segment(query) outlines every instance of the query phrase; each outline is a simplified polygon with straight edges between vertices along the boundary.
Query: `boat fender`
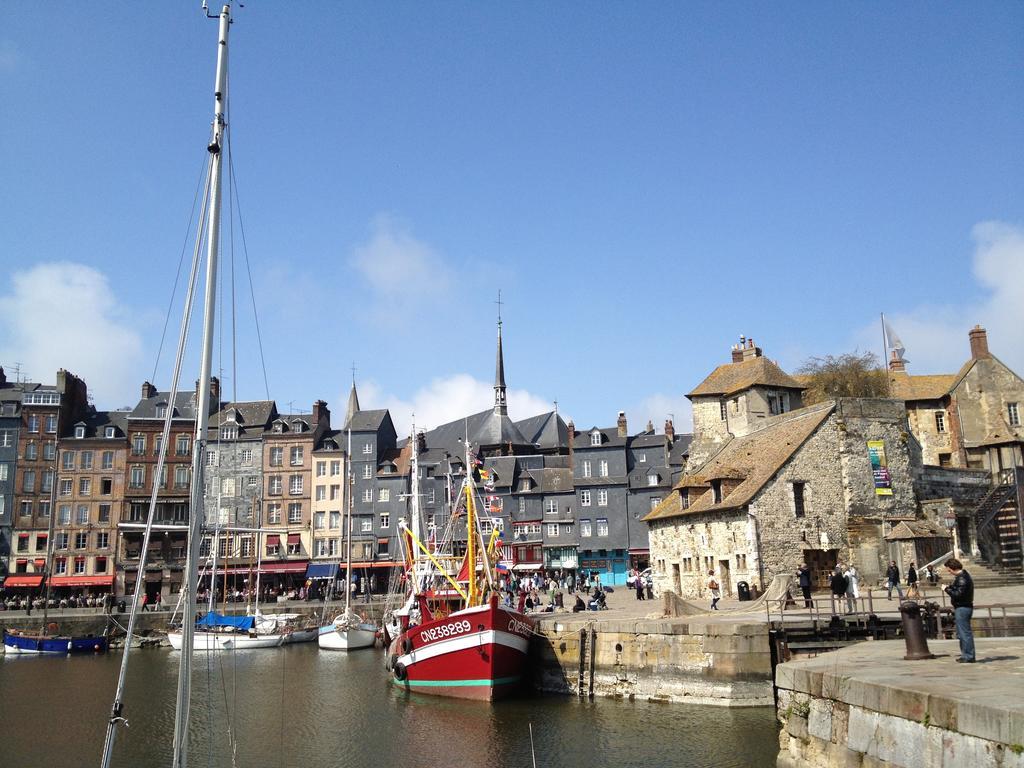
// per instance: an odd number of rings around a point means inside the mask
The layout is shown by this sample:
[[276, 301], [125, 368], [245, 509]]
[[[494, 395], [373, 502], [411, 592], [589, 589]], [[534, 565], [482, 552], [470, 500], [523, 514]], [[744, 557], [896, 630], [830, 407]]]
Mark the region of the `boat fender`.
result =
[[397, 662], [398, 658], [397, 654], [391, 654], [388, 658], [386, 665], [386, 670], [393, 670]]
[[406, 637], [402, 641], [402, 647], [403, 653], [408, 654], [412, 652], [413, 648], [413, 644], [411, 638]]
[[399, 662], [394, 665], [393, 673], [395, 678], [400, 681], [406, 679], [406, 669], [405, 665]]

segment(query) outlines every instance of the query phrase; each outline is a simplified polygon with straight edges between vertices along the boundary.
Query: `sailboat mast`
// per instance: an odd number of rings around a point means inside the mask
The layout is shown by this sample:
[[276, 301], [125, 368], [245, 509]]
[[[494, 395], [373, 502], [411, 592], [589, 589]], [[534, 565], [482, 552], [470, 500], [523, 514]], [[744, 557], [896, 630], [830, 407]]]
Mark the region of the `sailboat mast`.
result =
[[[424, 537], [420, 519], [418, 469], [418, 443], [415, 422], [413, 422], [412, 433], [411, 474], [410, 498], [411, 526], [413, 541], [422, 541]], [[417, 566], [421, 562], [420, 553], [414, 550], [412, 572], [411, 576], [414, 589], [419, 589], [420, 573], [421, 569]]]
[[472, 462], [472, 453], [467, 438], [466, 445], [466, 462], [467, 474], [465, 486], [466, 502], [467, 550], [467, 562], [469, 581], [467, 607], [472, 607], [476, 605], [477, 590], [476, 571], [475, 548], [476, 527], [474, 510], [473, 489], [473, 476], [474, 466]]
[[352, 580], [351, 567], [351, 547], [352, 517], [354, 485], [354, 476], [352, 470], [352, 449], [351, 426], [349, 425], [347, 436], [347, 479], [345, 538], [346, 561], [345, 590], [345, 616], [350, 612], [350, 605]]
[[211, 156], [211, 173], [204, 316], [198, 393], [194, 436], [190, 503], [191, 515], [187, 546], [187, 566], [182, 586], [185, 595], [173, 749], [172, 768], [184, 768], [187, 764], [189, 712], [191, 691], [191, 663], [195, 626], [197, 567], [204, 521], [203, 471], [210, 407], [210, 384], [215, 313], [216, 283], [220, 238], [222, 155], [226, 125], [228, 42], [230, 23], [230, 6], [224, 5], [219, 16], [218, 46], [214, 96], [215, 100], [211, 137], [208, 149]]

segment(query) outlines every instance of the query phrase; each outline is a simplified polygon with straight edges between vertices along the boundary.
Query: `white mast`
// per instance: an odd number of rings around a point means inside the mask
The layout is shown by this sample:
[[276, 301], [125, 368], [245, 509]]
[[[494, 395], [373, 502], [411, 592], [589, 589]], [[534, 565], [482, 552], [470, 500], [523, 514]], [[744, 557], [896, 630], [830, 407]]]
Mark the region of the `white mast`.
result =
[[354, 476], [352, 470], [352, 449], [351, 424], [349, 424], [347, 435], [347, 479], [347, 494], [345, 532], [346, 566], [345, 595], [345, 605], [344, 616], [348, 616], [350, 612], [350, 604], [352, 580], [351, 567], [351, 546], [352, 516], [354, 485]]
[[[421, 541], [423, 532], [420, 518], [418, 470], [418, 438], [414, 421], [413, 423], [412, 434], [411, 475], [411, 529], [414, 542]], [[418, 552], [414, 552], [412, 582], [417, 591], [421, 575], [421, 570], [418, 566], [421, 562], [421, 558]]]
[[191, 657], [194, 641], [198, 557], [204, 525], [204, 511], [203, 472], [210, 406], [210, 385], [216, 291], [216, 281], [220, 239], [222, 152], [226, 125], [225, 121], [228, 53], [227, 44], [230, 25], [230, 6], [224, 5], [220, 14], [212, 132], [208, 150], [211, 156], [211, 173], [204, 318], [195, 433], [194, 437], [190, 503], [191, 517], [187, 546], [187, 566], [182, 587], [185, 597], [182, 627], [182, 647], [180, 659], [173, 750], [172, 768], [185, 768], [187, 764], [189, 714], [191, 690]]

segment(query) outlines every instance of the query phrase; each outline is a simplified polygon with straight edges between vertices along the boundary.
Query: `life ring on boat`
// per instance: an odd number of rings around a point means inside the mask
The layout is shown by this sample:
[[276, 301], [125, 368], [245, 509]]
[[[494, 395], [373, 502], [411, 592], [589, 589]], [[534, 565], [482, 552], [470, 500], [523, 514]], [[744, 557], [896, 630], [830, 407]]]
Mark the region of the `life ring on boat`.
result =
[[396, 662], [394, 666], [393, 672], [395, 679], [400, 680], [405, 680], [407, 673], [406, 666], [400, 662]]
[[406, 637], [402, 641], [402, 647], [403, 653], [408, 654], [412, 652], [413, 648], [413, 644], [411, 638]]

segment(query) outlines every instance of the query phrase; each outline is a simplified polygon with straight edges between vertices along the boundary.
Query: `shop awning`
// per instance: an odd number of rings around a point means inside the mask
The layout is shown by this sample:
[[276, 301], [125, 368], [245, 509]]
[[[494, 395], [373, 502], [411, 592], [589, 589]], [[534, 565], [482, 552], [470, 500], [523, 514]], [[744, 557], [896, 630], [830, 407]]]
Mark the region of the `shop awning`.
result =
[[297, 533], [288, 533], [287, 536], [287, 542], [289, 545], [298, 544], [301, 542], [301, 535]]
[[310, 563], [305, 574], [307, 578], [319, 578], [332, 579], [337, 577], [340, 567], [339, 563]]
[[379, 543], [377, 544], [385, 543], [389, 543], [391, 538], [387, 537], [378, 537], [377, 542]]
[[88, 576], [82, 575], [56, 576], [50, 577], [49, 582], [51, 586], [58, 587], [111, 586], [114, 580], [114, 575], [110, 575], [94, 575]]
[[13, 588], [18, 587], [27, 588], [40, 587], [44, 578], [42, 574], [32, 575], [17, 575], [8, 575], [4, 583], [4, 588]]
[[263, 563], [260, 570], [261, 573], [305, 573], [309, 564], [309, 560], [299, 560], [294, 561], [267, 563]]
[[34, 565], [37, 570], [41, 570], [45, 568], [46, 562], [45, 558], [39, 558], [34, 560]]
[[628, 551], [629, 554], [649, 554], [649, 548], [630, 548]]
[[513, 566], [513, 571], [534, 571], [539, 570], [543, 567], [543, 563], [518, 563]]

